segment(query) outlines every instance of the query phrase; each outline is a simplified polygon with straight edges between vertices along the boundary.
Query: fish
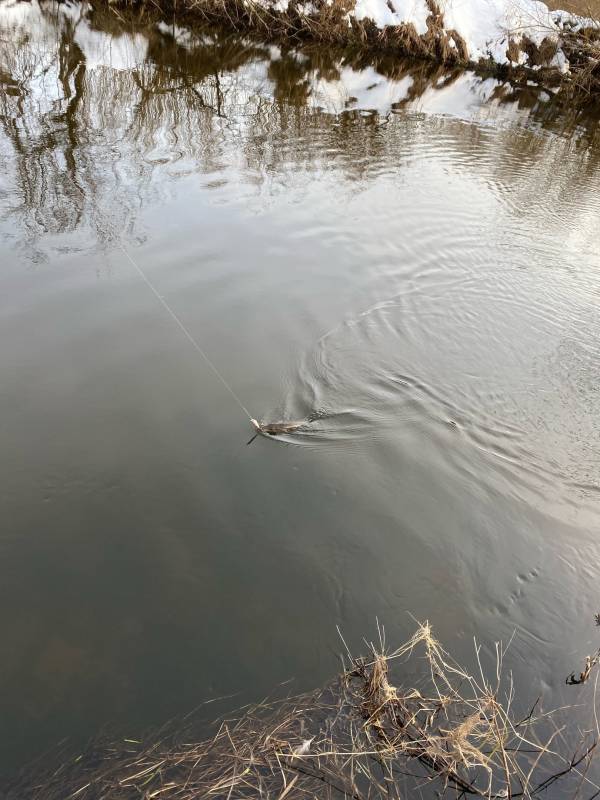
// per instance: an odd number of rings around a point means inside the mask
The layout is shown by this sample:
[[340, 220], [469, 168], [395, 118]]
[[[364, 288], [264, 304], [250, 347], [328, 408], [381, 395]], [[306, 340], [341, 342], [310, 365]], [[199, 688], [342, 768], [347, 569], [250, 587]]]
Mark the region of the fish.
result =
[[294, 421], [287, 422], [283, 421], [268, 423], [261, 423], [252, 417], [250, 420], [256, 431], [255, 435], [246, 443], [249, 444], [260, 434], [267, 436], [275, 436], [288, 433], [293, 433], [306, 424], [306, 420]]

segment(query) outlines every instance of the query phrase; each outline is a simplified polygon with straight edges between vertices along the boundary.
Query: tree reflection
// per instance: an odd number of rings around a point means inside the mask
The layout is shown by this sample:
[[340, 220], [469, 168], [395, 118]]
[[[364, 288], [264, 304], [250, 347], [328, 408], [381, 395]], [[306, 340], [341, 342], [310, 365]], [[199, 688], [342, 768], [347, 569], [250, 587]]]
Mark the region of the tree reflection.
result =
[[[136, 235], [136, 215], [142, 204], [162, 189], [156, 171], [167, 168], [211, 174], [220, 171], [236, 152], [245, 158], [247, 180], [259, 181], [290, 166], [314, 163], [329, 151], [341, 156], [331, 163], [350, 180], [364, 180], [382, 159], [398, 162], [398, 147], [407, 114], [465, 84], [465, 73], [444, 71], [430, 64], [382, 57], [375, 65], [363, 55], [311, 47], [283, 50], [212, 29], [182, 27], [155, 19], [125, 20], [108, 11], [82, 5], [6, 3], [0, 7], [0, 125], [0, 158], [6, 167], [7, 187], [0, 187], [0, 207], [32, 259], [43, 260], [48, 249], [105, 246], [125, 235]], [[591, 190], [597, 172], [599, 147], [596, 119], [579, 116], [574, 127], [552, 99], [530, 86], [517, 87], [467, 76], [475, 118], [480, 113], [558, 131], [570, 122], [564, 148], [581, 154], [582, 169], [569, 173], [573, 191]], [[480, 147], [495, 147], [496, 168], [500, 173], [514, 162], [516, 147], [525, 159], [544, 160], [548, 139], [532, 133], [493, 143], [482, 143], [476, 126], [456, 125], [452, 129], [457, 148], [472, 148], [474, 136]], [[523, 193], [536, 190], [524, 184]]]

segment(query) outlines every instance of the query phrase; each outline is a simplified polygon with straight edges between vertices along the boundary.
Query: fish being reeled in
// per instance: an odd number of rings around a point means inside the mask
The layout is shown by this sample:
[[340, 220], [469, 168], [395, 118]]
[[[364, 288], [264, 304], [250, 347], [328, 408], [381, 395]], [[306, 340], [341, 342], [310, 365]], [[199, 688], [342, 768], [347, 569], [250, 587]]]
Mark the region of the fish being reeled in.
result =
[[306, 424], [306, 420], [294, 421], [287, 422], [283, 421], [268, 423], [260, 423], [255, 419], [251, 418], [250, 420], [256, 431], [255, 435], [251, 438], [247, 444], [249, 444], [260, 434], [267, 436], [275, 436], [288, 433], [293, 433]]

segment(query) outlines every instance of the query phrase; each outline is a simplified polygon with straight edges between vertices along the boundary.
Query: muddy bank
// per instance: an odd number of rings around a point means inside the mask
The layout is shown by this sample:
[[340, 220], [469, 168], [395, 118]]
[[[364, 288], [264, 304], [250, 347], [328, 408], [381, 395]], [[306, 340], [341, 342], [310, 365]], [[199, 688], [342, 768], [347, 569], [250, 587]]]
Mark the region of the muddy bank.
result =
[[160, 0], [151, 4], [138, 0], [117, 0], [109, 5], [114, 13], [166, 14], [177, 22], [192, 18], [225, 25], [238, 32], [255, 32], [267, 40], [288, 45], [295, 42], [319, 42], [353, 49], [375, 56], [409, 57], [429, 60], [446, 66], [475, 69], [481, 74], [516, 81], [528, 80], [555, 91], [567, 91], [584, 99], [600, 94], [600, 26], [596, 20], [561, 10], [551, 10], [539, 0], [519, 0], [517, 4], [499, 0], [471, 0], [456, 7], [450, 3], [431, 0], [267, 0]]

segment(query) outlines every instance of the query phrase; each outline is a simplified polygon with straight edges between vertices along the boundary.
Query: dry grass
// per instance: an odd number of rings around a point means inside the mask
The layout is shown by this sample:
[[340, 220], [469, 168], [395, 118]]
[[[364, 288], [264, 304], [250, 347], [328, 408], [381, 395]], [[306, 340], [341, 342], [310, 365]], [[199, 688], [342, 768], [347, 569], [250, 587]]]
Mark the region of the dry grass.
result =
[[[513, 64], [501, 66], [488, 61], [472, 63], [464, 40], [455, 30], [445, 30], [443, 13], [437, 0], [426, 0], [430, 12], [427, 22], [427, 32], [420, 37], [411, 22], [381, 29], [368, 19], [359, 21], [347, 15], [354, 9], [355, 0], [313, 0], [309, 3], [299, 0], [290, 0], [286, 11], [277, 11], [274, 4], [269, 5], [259, 0], [139, 0], [108, 0], [109, 6], [117, 15], [125, 8], [148, 9], [153, 13], [157, 11], [182, 17], [189, 15], [212, 24], [226, 24], [232, 31], [256, 33], [267, 40], [275, 40], [287, 43], [309, 41], [360, 49], [373, 55], [392, 54], [430, 60], [449, 66], [476, 67], [478, 71], [519, 80], [534, 77], [538, 83], [566, 88], [570, 98], [575, 94], [597, 98], [600, 93], [600, 27], [595, 23], [584, 29], [565, 30], [561, 37], [561, 46], [571, 65], [571, 74], [563, 75], [551, 64], [557, 48], [554, 30], [549, 30], [547, 38], [538, 45], [514, 32], [507, 31], [507, 52]], [[530, 67], [535, 67], [535, 74], [530, 68], [518, 66], [521, 52], [526, 52]]]
[[[396, 651], [387, 652], [383, 634], [366, 658], [350, 659], [349, 667], [334, 684], [318, 692], [244, 709], [238, 717], [221, 721], [212, 738], [195, 742], [187, 726], [175, 726], [143, 742], [126, 741], [115, 744], [99, 744], [55, 770], [40, 770], [21, 779], [5, 796], [13, 800], [97, 800], [101, 798], [159, 800], [271, 798], [339, 798], [399, 800], [403, 797], [434, 797], [536, 798], [561, 779], [573, 798], [576, 790], [587, 789], [588, 798], [599, 790], [586, 773], [596, 740], [581, 740], [578, 755], [566, 754], [562, 730], [556, 718], [537, 710], [537, 704], [521, 719], [513, 712], [514, 692], [510, 679], [502, 679], [503, 649], [497, 648], [496, 672], [490, 682], [479, 664], [479, 676], [470, 675], [447, 656], [427, 623], [419, 625], [413, 637]], [[400, 688], [391, 684], [391, 669], [418, 674], [418, 679]]]
[[309, 4], [296, 0], [290, 0], [286, 12], [280, 11], [257, 0], [185, 0], [178, 6], [175, 0], [153, 0], [149, 3], [132, 0], [109, 0], [110, 6], [117, 14], [119, 7], [145, 6], [169, 13], [192, 14], [198, 19], [214, 24], [225, 24], [234, 31], [243, 32], [252, 31], [268, 39], [282, 40], [287, 44], [296, 41], [308, 41], [361, 48], [364, 52], [389, 53], [433, 60], [452, 65], [469, 63], [467, 49], [461, 37], [453, 31], [446, 31], [443, 26], [443, 16], [436, 0], [426, 0], [430, 13], [427, 32], [420, 37], [412, 23], [379, 28], [370, 19], [360, 20], [347, 16], [355, 7], [355, 0], [314, 0]]
[[572, 75], [571, 80], [572, 87], [578, 92], [591, 97], [597, 98], [600, 93], [600, 19], [596, 19], [590, 27], [571, 32], [565, 31], [563, 35], [563, 48], [570, 62]]

